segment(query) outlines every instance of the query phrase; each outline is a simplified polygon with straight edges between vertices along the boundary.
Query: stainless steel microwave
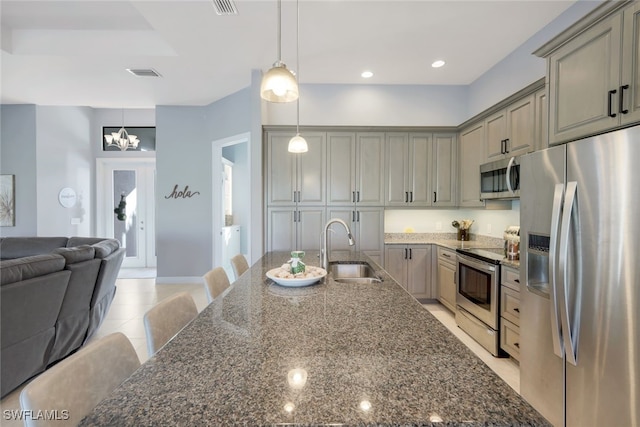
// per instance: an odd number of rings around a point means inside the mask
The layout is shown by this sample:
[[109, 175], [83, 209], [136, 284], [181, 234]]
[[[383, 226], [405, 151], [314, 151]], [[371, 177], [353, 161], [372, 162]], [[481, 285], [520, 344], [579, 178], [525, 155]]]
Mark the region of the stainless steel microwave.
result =
[[520, 165], [516, 157], [512, 157], [484, 164], [480, 166], [480, 196], [481, 200], [498, 199], [516, 199], [520, 197]]

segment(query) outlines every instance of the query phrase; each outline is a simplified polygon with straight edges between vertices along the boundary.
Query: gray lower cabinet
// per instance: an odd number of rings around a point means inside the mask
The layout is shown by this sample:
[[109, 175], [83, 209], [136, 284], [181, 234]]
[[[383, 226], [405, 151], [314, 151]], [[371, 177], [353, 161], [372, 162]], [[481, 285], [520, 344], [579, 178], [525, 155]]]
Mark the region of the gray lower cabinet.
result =
[[456, 259], [457, 259], [455, 251], [437, 246], [437, 276], [438, 300], [449, 309], [455, 313], [456, 311], [456, 296], [457, 290], [455, 281], [457, 266]]
[[520, 295], [519, 270], [502, 265], [501, 267], [500, 318], [500, 347], [516, 360], [520, 360], [520, 332], [519, 328], [520, 322]]
[[346, 222], [349, 226], [354, 237], [355, 242], [355, 246], [349, 246], [347, 236], [343, 227], [339, 224], [332, 224], [329, 229], [329, 235], [328, 240], [332, 258], [337, 259], [342, 255], [346, 255], [352, 251], [361, 251], [371, 258], [381, 266], [384, 266], [384, 209], [381, 207], [374, 207], [353, 205], [351, 206], [331, 206], [327, 207], [327, 221], [333, 218], [337, 218]]
[[324, 225], [326, 221], [324, 207], [303, 207], [289, 206], [287, 207], [271, 207], [267, 209], [267, 251], [317, 250], [321, 249], [321, 236]]
[[431, 285], [432, 259], [432, 245], [396, 245], [390, 244], [385, 246], [385, 270], [402, 286], [413, 296], [418, 299], [430, 299], [434, 298]]

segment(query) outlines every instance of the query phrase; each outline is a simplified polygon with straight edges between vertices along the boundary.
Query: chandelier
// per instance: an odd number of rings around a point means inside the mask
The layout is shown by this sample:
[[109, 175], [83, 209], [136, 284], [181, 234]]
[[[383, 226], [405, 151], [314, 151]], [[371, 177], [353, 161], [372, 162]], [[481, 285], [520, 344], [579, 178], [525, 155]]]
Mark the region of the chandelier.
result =
[[125, 151], [129, 149], [136, 150], [139, 142], [139, 140], [136, 135], [129, 134], [124, 127], [124, 108], [122, 114], [122, 119], [123, 125], [118, 132], [114, 132], [109, 135], [104, 135], [105, 141], [107, 142], [107, 146], [115, 146], [121, 150], [121, 151]]

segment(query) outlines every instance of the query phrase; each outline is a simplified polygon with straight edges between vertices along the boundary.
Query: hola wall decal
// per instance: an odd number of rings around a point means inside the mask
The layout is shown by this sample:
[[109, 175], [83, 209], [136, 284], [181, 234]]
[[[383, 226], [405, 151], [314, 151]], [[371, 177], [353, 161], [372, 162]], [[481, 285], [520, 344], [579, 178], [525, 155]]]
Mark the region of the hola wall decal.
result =
[[189, 186], [187, 185], [185, 186], [183, 190], [179, 190], [179, 186], [180, 185], [176, 184], [173, 189], [170, 195], [166, 196], [165, 195], [165, 199], [185, 199], [200, 195], [200, 191], [193, 191], [189, 190]]

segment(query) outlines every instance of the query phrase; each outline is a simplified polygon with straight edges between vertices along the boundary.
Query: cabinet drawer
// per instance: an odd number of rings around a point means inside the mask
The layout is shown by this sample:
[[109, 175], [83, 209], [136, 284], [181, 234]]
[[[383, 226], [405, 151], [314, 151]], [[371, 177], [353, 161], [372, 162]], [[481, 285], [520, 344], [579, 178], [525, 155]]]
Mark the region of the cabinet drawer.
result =
[[511, 288], [516, 291], [520, 292], [520, 287], [519, 270], [504, 266], [501, 266], [501, 283], [506, 286]]
[[457, 261], [456, 252], [451, 250], [446, 249], [439, 246], [438, 247], [438, 259], [444, 262], [450, 263], [455, 265]]
[[505, 318], [515, 324], [519, 326], [520, 312], [520, 293], [502, 285], [501, 290], [501, 316]]
[[503, 318], [501, 319], [500, 334], [500, 347], [515, 359], [519, 361], [520, 359], [519, 327], [516, 325]]

